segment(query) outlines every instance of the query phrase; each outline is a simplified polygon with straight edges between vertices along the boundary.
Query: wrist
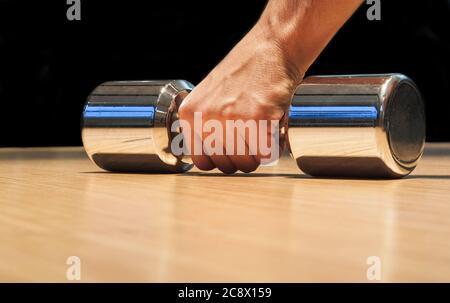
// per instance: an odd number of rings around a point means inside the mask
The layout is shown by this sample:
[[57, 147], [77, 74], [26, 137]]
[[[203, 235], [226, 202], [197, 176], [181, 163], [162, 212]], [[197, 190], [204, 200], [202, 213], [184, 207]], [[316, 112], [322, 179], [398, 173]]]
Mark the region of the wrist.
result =
[[255, 26], [269, 38], [279, 45], [285, 54], [287, 59], [297, 70], [299, 74], [303, 77], [309, 67], [315, 60], [320, 50], [316, 37], [318, 31], [311, 26], [314, 13], [310, 0], [288, 0], [280, 2], [275, 0], [270, 0], [266, 8]]
[[298, 40], [290, 29], [288, 25], [279, 26], [261, 19], [254, 27], [249, 34], [253, 36], [256, 41], [256, 44], [261, 45], [267, 44], [277, 48], [279, 54], [287, 71], [292, 79], [294, 80], [296, 85], [300, 84], [309, 66], [303, 59], [302, 52], [299, 45]]

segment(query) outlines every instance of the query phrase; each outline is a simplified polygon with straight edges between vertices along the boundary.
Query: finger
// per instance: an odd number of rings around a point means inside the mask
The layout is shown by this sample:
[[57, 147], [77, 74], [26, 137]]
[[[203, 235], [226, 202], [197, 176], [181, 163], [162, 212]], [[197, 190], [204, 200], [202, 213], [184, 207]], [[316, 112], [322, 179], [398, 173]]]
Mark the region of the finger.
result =
[[236, 172], [237, 170], [233, 163], [229, 157], [225, 155], [220, 156], [218, 155], [211, 155], [210, 157], [211, 159], [219, 170], [226, 174], [232, 174]]
[[209, 171], [215, 168], [216, 168], [216, 166], [209, 156], [203, 155], [192, 155], [191, 158], [192, 161], [195, 166], [199, 169], [203, 171]]
[[[196, 160], [202, 161], [203, 167], [208, 167], [209, 171], [213, 168], [217, 168], [224, 173], [229, 174], [234, 174], [237, 170], [232, 162], [226, 154], [223, 145], [223, 133], [221, 130], [219, 133], [207, 131], [203, 128], [202, 134], [202, 138], [200, 141], [200, 136], [195, 137], [197, 138], [196, 144], [201, 144], [203, 156], [201, 157], [196, 156]], [[206, 165], [206, 160], [208, 162]]]
[[[259, 165], [254, 156], [257, 152], [250, 150], [248, 142], [251, 142], [248, 140], [256, 140], [256, 138], [249, 138], [249, 132], [244, 137], [238, 130], [235, 142], [235, 149], [233, 154], [228, 156], [233, 163], [236, 168], [241, 171], [245, 173], [249, 173], [257, 169]], [[238, 147], [240, 143], [244, 148], [241, 154]], [[237, 143], [239, 139], [241, 142]]]
[[259, 165], [255, 159], [254, 156], [250, 155], [235, 155], [233, 156], [229, 156], [230, 159], [233, 164], [236, 168], [236, 169], [241, 171], [245, 173], [249, 173], [254, 171], [257, 169]]
[[204, 171], [208, 171], [213, 169], [217, 167], [211, 158], [211, 157], [207, 155], [203, 152], [203, 147], [201, 150], [200, 154], [197, 154], [196, 150], [194, 146], [202, 146], [202, 141], [200, 137], [195, 133], [193, 133], [193, 144], [191, 144], [191, 156], [192, 161], [197, 168]]
[[[216, 167], [221, 171], [225, 173], [230, 174], [234, 173], [237, 169], [226, 154], [225, 151], [223, 141], [224, 143], [224, 138], [223, 127], [217, 126], [217, 123], [213, 123], [204, 129], [203, 127], [202, 138], [202, 147], [204, 152], [209, 158], [215, 167]], [[217, 122], [217, 120], [206, 120], [206, 126], [210, 122]]]
[[206, 152], [208, 153], [210, 158], [214, 164], [218, 169], [224, 173], [228, 174], [232, 174], [236, 172], [237, 170], [236, 166], [233, 163], [230, 158], [226, 155], [225, 148], [223, 148], [223, 141], [221, 138], [217, 137], [216, 139], [215, 137], [216, 143], [216, 144], [220, 144], [217, 146], [221, 146], [222, 153], [220, 154], [215, 153], [209, 150], [208, 151], [208, 147], [204, 147]]
[[210, 158], [202, 152], [202, 149], [200, 149], [200, 153], [198, 153], [198, 149], [194, 148], [197, 146], [202, 146], [202, 141], [199, 135], [196, 134], [194, 130], [190, 125], [193, 124], [188, 122], [190, 121], [186, 121], [185, 127], [181, 129], [183, 134], [184, 143], [187, 149], [187, 153], [191, 158], [191, 159], [194, 164], [198, 169], [206, 171], [211, 170], [215, 168], [214, 164]]

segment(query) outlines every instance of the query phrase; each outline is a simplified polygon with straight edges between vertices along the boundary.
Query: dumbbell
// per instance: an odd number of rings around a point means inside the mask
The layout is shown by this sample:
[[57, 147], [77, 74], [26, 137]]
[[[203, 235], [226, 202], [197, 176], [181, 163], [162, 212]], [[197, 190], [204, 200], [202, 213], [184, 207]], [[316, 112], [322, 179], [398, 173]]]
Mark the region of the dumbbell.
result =
[[[377, 75], [356, 75], [312, 76], [305, 79], [298, 87], [293, 97], [289, 113], [288, 132], [290, 153], [302, 171], [312, 176], [378, 178], [398, 178], [408, 175], [415, 168], [423, 153], [425, 137], [425, 118], [423, 101], [419, 90], [411, 79], [401, 74], [381, 74]], [[188, 171], [193, 166], [186, 156], [176, 156], [172, 153], [170, 141], [179, 133], [171, 132], [171, 124], [178, 119], [177, 107], [193, 88], [192, 84], [184, 80], [166, 80], [162, 81], [119, 81], [102, 83], [89, 95], [82, 115], [82, 140], [88, 156], [97, 166], [108, 171], [125, 172], [137, 172], [180, 173]]]

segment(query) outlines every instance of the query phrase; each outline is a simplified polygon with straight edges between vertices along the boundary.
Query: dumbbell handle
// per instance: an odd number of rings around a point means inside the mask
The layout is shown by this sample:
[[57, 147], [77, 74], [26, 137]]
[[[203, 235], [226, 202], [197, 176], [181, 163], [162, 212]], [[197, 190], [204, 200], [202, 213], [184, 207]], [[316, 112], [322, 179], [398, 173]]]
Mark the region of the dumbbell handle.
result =
[[[289, 142], [291, 153], [300, 168], [308, 174], [318, 176], [399, 177], [409, 174], [417, 164], [423, 151], [425, 128], [422, 99], [414, 83], [408, 77], [398, 74], [374, 75], [320, 76], [306, 78], [295, 92], [289, 114]], [[175, 119], [176, 106], [193, 87], [189, 82], [181, 80], [171, 81], [130, 81], [105, 83], [95, 89], [88, 99], [83, 116], [83, 142], [89, 156], [96, 164], [105, 169], [115, 171], [141, 171], [182, 172], [190, 169], [192, 165], [184, 159], [173, 155], [170, 149], [170, 138], [176, 135], [169, 132], [171, 120]]]

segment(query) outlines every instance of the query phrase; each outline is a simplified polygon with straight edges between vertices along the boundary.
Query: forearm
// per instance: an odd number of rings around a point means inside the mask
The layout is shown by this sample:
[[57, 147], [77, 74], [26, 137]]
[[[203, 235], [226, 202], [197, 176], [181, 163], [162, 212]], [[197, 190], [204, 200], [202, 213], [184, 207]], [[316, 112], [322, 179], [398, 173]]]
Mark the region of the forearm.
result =
[[361, 4], [362, 0], [270, 0], [255, 28], [270, 39], [275, 39], [285, 51], [288, 59], [299, 74], [300, 79], [309, 67], [314, 61], [336, 33], [357, 8]]

